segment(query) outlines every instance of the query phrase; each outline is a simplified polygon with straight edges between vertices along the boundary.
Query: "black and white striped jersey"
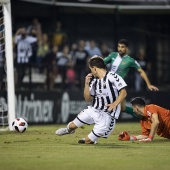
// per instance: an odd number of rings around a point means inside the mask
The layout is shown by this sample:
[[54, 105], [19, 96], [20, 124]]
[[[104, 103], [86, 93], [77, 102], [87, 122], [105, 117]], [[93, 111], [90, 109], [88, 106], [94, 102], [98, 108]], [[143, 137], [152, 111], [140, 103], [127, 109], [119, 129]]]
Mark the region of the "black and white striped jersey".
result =
[[32, 56], [32, 52], [33, 53], [31, 44], [36, 42], [37, 40], [37, 38], [31, 36], [27, 36], [24, 38], [23, 39], [21, 35], [17, 35], [15, 38], [15, 44], [17, 44], [17, 63], [27, 63], [29, 62], [29, 58]]
[[119, 95], [119, 91], [127, 86], [127, 85], [123, 79], [122, 77], [113, 72], [107, 72], [103, 79], [93, 78], [90, 83], [89, 88], [91, 96], [93, 96], [92, 106], [93, 108], [107, 113], [113, 117], [117, 119], [118, 119], [120, 112], [120, 103], [114, 110], [108, 113], [107, 106], [105, 105], [113, 103], [117, 98]]

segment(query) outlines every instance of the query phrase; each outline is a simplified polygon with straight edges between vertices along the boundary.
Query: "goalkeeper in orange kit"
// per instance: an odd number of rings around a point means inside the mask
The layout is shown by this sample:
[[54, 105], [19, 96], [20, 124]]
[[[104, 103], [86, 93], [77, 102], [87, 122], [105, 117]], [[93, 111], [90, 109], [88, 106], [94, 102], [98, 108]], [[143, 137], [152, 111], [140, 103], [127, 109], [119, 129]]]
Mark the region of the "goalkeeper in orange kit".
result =
[[142, 130], [142, 134], [140, 135], [135, 136], [131, 136], [125, 131], [119, 134], [118, 139], [119, 140], [126, 141], [131, 140], [138, 140], [141, 142], [149, 142], [153, 140], [155, 134], [157, 133], [158, 136], [170, 139], [170, 110], [168, 110], [164, 108], [154, 104], [146, 105], [144, 99], [143, 99], [140, 97], [135, 97], [131, 102], [133, 109], [133, 110], [137, 115], [141, 115], [142, 117], [142, 119], [140, 121], [141, 128]]

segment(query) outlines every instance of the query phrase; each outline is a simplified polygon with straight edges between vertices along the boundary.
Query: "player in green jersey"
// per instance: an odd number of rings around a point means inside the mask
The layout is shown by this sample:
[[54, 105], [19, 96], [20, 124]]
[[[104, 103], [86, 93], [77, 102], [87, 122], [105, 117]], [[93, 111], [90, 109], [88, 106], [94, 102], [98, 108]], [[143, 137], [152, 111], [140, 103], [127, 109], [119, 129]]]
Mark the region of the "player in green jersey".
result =
[[[135, 68], [139, 73], [146, 83], [149, 90], [154, 91], [158, 91], [159, 89], [155, 86], [152, 85], [149, 80], [148, 77], [145, 72], [141, 67], [139, 63], [134, 59], [127, 54], [128, 50], [128, 41], [125, 39], [120, 39], [118, 43], [118, 52], [113, 52], [108, 56], [105, 58], [104, 59], [105, 64], [107, 64], [111, 63], [111, 69], [114, 73], [115, 72], [123, 78], [125, 78], [130, 70], [131, 68]], [[134, 117], [137, 117], [135, 113], [134, 113], [132, 108], [130, 107], [125, 106], [125, 99], [121, 104], [121, 111], [130, 114]]]

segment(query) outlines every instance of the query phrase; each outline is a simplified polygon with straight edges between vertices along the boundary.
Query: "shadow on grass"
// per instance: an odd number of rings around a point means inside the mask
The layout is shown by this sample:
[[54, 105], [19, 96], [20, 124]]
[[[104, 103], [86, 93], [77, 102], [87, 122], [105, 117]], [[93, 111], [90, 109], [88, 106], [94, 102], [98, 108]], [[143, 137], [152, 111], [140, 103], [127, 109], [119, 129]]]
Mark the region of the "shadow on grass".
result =
[[[70, 145], [74, 146], [79, 146], [90, 147], [88, 146], [93, 147], [108, 148], [132, 148], [147, 146], [151, 146], [152, 144], [153, 148], [155, 146], [160, 146], [164, 147], [165, 145], [162, 144], [166, 144], [170, 142], [170, 139], [167, 139], [163, 138], [161, 139], [156, 139], [151, 142], [147, 142], [131, 141], [119, 141], [115, 143], [114, 142], [112, 143], [98, 143], [94, 145], [93, 144], [87, 145], [89, 144], [79, 144], [77, 143], [73, 144]], [[160, 145], [157, 145], [158, 144]]]
[[13, 141], [13, 143], [18, 143], [27, 142], [31, 142], [27, 140], [21, 140], [19, 141]]
[[87, 145], [89, 144], [82, 144], [74, 143], [76, 144], [71, 144], [72, 146], [76, 146], [89, 147], [93, 147], [108, 148], [126, 148], [130, 146], [131, 145], [125, 144], [122, 145], [120, 144], [111, 143], [107, 144], [99, 143], [94, 145], [92, 144]]

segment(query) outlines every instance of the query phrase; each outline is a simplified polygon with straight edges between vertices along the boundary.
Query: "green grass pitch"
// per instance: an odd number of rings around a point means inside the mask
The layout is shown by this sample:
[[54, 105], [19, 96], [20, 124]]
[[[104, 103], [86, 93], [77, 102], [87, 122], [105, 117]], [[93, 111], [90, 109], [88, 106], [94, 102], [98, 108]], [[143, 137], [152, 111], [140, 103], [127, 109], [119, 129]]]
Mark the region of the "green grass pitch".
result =
[[61, 127], [66, 127], [63, 125], [57, 125], [29, 126], [26, 132], [22, 133], [5, 131], [7, 132], [0, 132], [0, 169], [3, 170], [160, 170], [170, 170], [170, 140], [168, 139], [161, 138], [156, 135], [153, 142], [147, 143], [143, 143], [127, 141], [118, 141], [117, 137], [120, 132], [126, 129], [131, 135], [140, 134], [140, 128], [139, 123], [120, 123], [118, 122], [114, 130], [108, 139], [99, 139], [97, 145], [90, 145], [78, 144], [77, 141], [81, 138], [86, 136], [91, 130], [93, 126], [87, 126], [83, 129], [78, 129], [74, 134], [62, 136], [55, 136], [55, 130]]

